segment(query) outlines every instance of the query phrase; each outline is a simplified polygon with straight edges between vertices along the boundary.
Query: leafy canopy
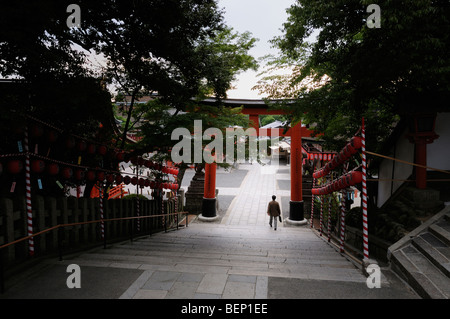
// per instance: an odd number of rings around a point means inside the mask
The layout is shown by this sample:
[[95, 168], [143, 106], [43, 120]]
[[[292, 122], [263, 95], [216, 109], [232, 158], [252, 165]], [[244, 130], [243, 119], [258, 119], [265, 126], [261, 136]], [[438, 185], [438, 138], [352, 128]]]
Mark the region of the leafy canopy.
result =
[[[366, 22], [370, 14], [366, 10], [371, 1], [363, 0], [328, 1], [324, 0], [299, 0], [288, 9], [289, 17], [283, 28], [283, 35], [273, 40], [273, 44], [281, 50], [281, 56], [271, 58], [271, 67], [277, 69], [290, 67], [292, 72], [282, 75], [267, 75], [257, 87], [271, 97], [286, 97], [295, 99], [294, 108], [295, 116], [310, 124], [314, 123], [317, 131], [324, 133], [323, 137], [331, 148], [339, 148], [359, 127], [363, 116], [367, 119], [369, 144], [376, 145], [384, 140], [400, 117], [405, 117], [410, 111], [436, 111], [448, 109], [450, 70], [450, 6], [447, 1], [423, 0], [386, 0], [377, 2], [381, 9], [381, 28], [369, 28]], [[314, 82], [313, 86], [304, 86], [305, 82]]]

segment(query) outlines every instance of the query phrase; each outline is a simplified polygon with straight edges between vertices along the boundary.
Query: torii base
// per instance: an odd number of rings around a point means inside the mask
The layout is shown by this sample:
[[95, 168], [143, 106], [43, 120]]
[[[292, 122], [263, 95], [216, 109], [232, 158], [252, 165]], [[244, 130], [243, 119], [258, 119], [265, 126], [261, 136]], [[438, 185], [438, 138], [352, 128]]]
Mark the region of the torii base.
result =
[[202, 207], [202, 211], [201, 215], [199, 215], [198, 219], [202, 221], [213, 221], [217, 220], [221, 217], [217, 215], [216, 208], [216, 198], [208, 199], [210, 198], [203, 198]]
[[286, 220], [287, 223], [293, 225], [299, 226], [306, 225], [307, 221], [304, 217], [304, 202], [302, 201], [297, 202], [295, 201], [290, 201], [290, 207], [289, 216]]

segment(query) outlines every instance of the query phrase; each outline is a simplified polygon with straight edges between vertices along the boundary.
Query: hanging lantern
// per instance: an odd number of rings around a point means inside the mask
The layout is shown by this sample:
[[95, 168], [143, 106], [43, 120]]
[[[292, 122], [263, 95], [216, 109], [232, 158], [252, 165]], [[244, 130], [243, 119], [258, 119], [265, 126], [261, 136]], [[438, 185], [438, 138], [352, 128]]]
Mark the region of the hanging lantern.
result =
[[149, 160], [145, 160], [144, 165], [145, 166], [148, 168], [151, 168], [152, 166], [152, 162]]
[[13, 174], [17, 174], [21, 172], [23, 168], [23, 165], [22, 161], [18, 160], [10, 160], [7, 165], [7, 169], [9, 173]]
[[61, 172], [62, 177], [65, 179], [69, 179], [73, 176], [73, 172], [72, 168], [68, 167], [64, 167]]
[[138, 181], [139, 186], [142, 188], [143, 188], [145, 184], [145, 180], [143, 178], [139, 178]]
[[362, 172], [358, 171], [354, 171], [350, 173], [349, 172], [350, 178], [350, 185], [353, 186], [362, 182]]
[[57, 131], [55, 130], [49, 130], [47, 133], [47, 140], [49, 143], [53, 143], [57, 140], [59, 135]]
[[115, 181], [115, 178], [113, 174], [107, 174], [106, 177], [106, 181], [111, 184]]
[[32, 172], [37, 173], [42, 173], [44, 171], [45, 167], [45, 162], [41, 160], [33, 160], [31, 163], [31, 168]]
[[145, 184], [144, 182], [145, 187], [149, 187], [150, 185], [150, 180], [149, 179], [145, 179]]
[[360, 149], [362, 146], [362, 137], [353, 137], [350, 142], [352, 146], [356, 149]]
[[78, 140], [77, 146], [77, 150], [81, 152], [85, 151], [87, 147], [87, 145], [86, 141], [82, 140], [80, 140], [79, 142]]
[[97, 181], [103, 182], [105, 179], [105, 173], [102, 171], [98, 171], [97, 174]]
[[130, 176], [126, 175], [123, 179], [123, 181], [125, 185], [129, 185], [131, 181], [131, 180]]
[[155, 189], [156, 187], [156, 182], [155, 181], [151, 181], [150, 183], [150, 187], [151, 189]]
[[90, 154], [95, 154], [96, 150], [96, 145], [94, 144], [89, 144], [87, 148], [87, 152]]
[[116, 152], [115, 156], [116, 160], [120, 161], [120, 162], [124, 161], [125, 157], [124, 154], [125, 156], [124, 152]]
[[97, 150], [98, 154], [104, 156], [107, 152], [107, 147], [103, 145], [100, 145]]
[[133, 185], [137, 185], [138, 183], [138, 178], [136, 177], [132, 177], [131, 180], [131, 184]]
[[115, 176], [115, 181], [117, 185], [121, 184], [123, 180], [123, 179], [122, 175], [119, 174]]
[[36, 124], [31, 125], [30, 129], [30, 133], [32, 137], [36, 137], [37, 138], [43, 136], [44, 132], [44, 128], [39, 124], [36, 123]]
[[84, 180], [85, 176], [86, 175], [84, 170], [82, 169], [78, 169], [75, 171], [74, 178], [79, 181]]
[[75, 147], [76, 146], [76, 142], [74, 137], [70, 136], [66, 138], [65, 143], [66, 148], [71, 149]]
[[55, 163], [51, 163], [47, 165], [47, 172], [48, 174], [53, 176], [58, 174], [59, 172], [59, 165]]
[[93, 182], [91, 181], [95, 181], [96, 177], [96, 172], [92, 170], [89, 170], [86, 174], [86, 178], [87, 180]]

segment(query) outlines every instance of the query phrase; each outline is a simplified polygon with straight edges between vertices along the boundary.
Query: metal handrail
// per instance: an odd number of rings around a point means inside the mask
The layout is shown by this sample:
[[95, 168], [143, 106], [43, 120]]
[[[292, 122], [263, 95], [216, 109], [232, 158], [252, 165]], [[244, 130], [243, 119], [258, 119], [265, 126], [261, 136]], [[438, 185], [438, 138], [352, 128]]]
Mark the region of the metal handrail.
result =
[[[16, 240], [5, 244], [0, 246], [0, 249], [2, 249], [18, 243], [40, 235], [51, 231], [59, 228], [91, 224], [96, 223], [125, 220], [140, 219], [159, 217], [164, 217], [173, 215], [184, 214], [188, 214], [188, 212], [178, 212], [176, 213], [164, 214], [144, 216], [126, 217], [121, 218], [103, 219], [91, 221], [65, 224], [60, 224], [41, 231], [36, 233]], [[187, 219], [186, 221], [186, 227], [187, 225]]]
[[[140, 216], [128, 217], [105, 219], [101, 219], [92, 221], [80, 222], [64, 224], [59, 224], [33, 234], [13, 241], [0, 246], [0, 293], [4, 293], [3, 262], [2, 249], [6, 248], [29, 239], [57, 229], [59, 230], [65, 227], [68, 227], [84, 225], [98, 223], [102, 223], [114, 221], [129, 220], [142, 219], [159, 217], [163, 217], [182, 214], [186, 215], [190, 213], [188, 212], [175, 212], [177, 213], [160, 214], [156, 215]], [[58, 239], [59, 260], [62, 261], [62, 249], [60, 245], [60, 240]], [[185, 227], [188, 227], [188, 217], [186, 216]], [[104, 248], [106, 248], [106, 233], [104, 237]], [[133, 240], [133, 232], [131, 228], [131, 240]], [[179, 225], [177, 217], [177, 230]], [[165, 228], [166, 232], [168, 230]]]

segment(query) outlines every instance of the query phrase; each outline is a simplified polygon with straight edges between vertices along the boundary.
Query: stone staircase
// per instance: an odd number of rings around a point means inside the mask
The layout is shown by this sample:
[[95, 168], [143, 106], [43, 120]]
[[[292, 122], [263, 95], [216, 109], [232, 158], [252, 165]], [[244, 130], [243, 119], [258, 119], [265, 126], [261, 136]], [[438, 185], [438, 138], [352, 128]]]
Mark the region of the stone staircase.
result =
[[422, 298], [443, 299], [450, 299], [450, 205], [446, 208], [389, 248], [388, 257], [390, 260], [392, 269], [398, 273]]

